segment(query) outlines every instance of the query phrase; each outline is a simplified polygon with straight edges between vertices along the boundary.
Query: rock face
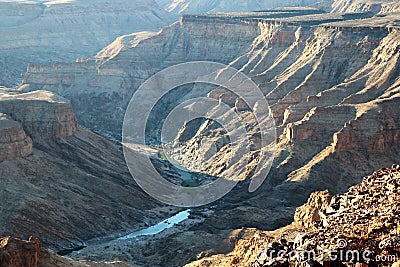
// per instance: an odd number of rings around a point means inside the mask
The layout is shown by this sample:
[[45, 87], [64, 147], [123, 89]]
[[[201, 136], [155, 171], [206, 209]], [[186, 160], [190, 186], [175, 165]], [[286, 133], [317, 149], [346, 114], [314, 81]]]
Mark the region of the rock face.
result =
[[0, 238], [0, 260], [1, 266], [19, 266], [34, 267], [38, 266], [39, 256], [40, 250], [42, 246], [39, 240], [37, 240], [32, 237], [28, 241], [24, 241], [16, 239], [10, 237]]
[[296, 214], [295, 212], [294, 220], [301, 228], [305, 227], [306, 228], [312, 228], [314, 225], [323, 220], [327, 209], [332, 199], [332, 195], [327, 191], [316, 192], [312, 193], [306, 204], [296, 209]]
[[0, 161], [11, 160], [21, 157], [26, 157], [32, 153], [32, 140], [28, 137], [23, 129], [21, 124], [13, 120], [8, 116], [4, 114], [0, 113]]
[[29, 93], [16, 95], [6, 94], [0, 94], [0, 112], [7, 112], [14, 119], [22, 123], [27, 132], [34, 138], [47, 138], [55, 140], [61, 138], [66, 138], [74, 134], [77, 128], [77, 122], [71, 105], [69, 101], [52, 93], [44, 91], [37, 91]]
[[105, 267], [109, 266], [122, 267], [127, 267], [128, 265], [121, 262], [105, 263], [100, 263], [84, 261], [78, 262], [57, 255], [48, 251], [43, 248], [40, 240], [31, 236], [28, 241], [10, 237], [0, 238], [0, 263], [2, 267], [14, 267], [18, 266], [29, 267], [60, 267], [64, 266], [79, 267], [89, 266], [96, 267]]
[[3, 71], [0, 76], [0, 83], [8, 86], [20, 84], [22, 74], [29, 63], [44, 64], [50, 64], [61, 61], [72, 61], [79, 58], [86, 58], [93, 55], [99, 50], [121, 35], [137, 31], [156, 31], [178, 19], [178, 17], [159, 8], [153, 0], [139, 1], [127, 1], [123, 0], [113, 1], [95, 1], [91, 0], [65, 1], [43, 1], [39, 0], [29, 1], [2, 1], [0, 3], [0, 17], [3, 22], [0, 26], [0, 33], [2, 40], [0, 47], [0, 66]]

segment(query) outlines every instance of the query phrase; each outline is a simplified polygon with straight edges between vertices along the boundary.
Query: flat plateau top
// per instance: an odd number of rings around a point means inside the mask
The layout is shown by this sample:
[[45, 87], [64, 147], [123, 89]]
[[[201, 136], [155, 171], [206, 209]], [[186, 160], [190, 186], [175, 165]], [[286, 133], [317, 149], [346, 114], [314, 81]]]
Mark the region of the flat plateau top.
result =
[[38, 101], [43, 101], [51, 103], [68, 103], [70, 102], [66, 99], [51, 92], [40, 90], [41, 91], [36, 91], [25, 93], [19, 94], [15, 94], [1, 93], [0, 91], [0, 101], [17, 100]]

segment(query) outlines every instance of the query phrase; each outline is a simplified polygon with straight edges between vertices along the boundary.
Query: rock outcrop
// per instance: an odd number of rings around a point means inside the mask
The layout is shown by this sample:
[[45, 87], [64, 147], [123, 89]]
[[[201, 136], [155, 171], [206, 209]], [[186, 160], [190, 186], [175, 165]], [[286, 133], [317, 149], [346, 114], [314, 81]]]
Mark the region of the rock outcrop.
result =
[[125, 267], [132, 266], [121, 262], [102, 263], [83, 261], [74, 261], [70, 259], [59, 256], [44, 249], [40, 240], [31, 236], [28, 241], [10, 237], [5, 237], [0, 239], [0, 265], [3, 267], [54, 267], [62, 267], [66, 266], [77, 267], [83, 267], [87, 266], [98, 267], [105, 267], [109, 266], [120, 267]]
[[11, 160], [21, 157], [29, 156], [32, 152], [32, 142], [31, 138], [27, 136], [21, 124], [13, 120], [8, 116], [4, 114], [0, 113], [0, 161]]
[[320, 222], [324, 219], [326, 211], [328, 208], [331, 201], [332, 197], [328, 190], [324, 191], [312, 193], [306, 204], [296, 209], [296, 212], [294, 218], [295, 223], [301, 228], [312, 228], [316, 224]]
[[8, 114], [15, 120], [21, 122], [29, 135], [34, 138], [48, 138], [53, 140], [66, 138], [74, 134], [77, 128], [77, 121], [71, 105], [69, 101], [50, 92], [42, 91], [36, 91], [31, 93], [19, 94], [0, 94], [0, 111]]
[[32, 237], [29, 238], [29, 241], [24, 241], [16, 239], [10, 237], [0, 238], [0, 260], [1, 266], [15, 266], [38, 267], [39, 255], [42, 244], [37, 240]]

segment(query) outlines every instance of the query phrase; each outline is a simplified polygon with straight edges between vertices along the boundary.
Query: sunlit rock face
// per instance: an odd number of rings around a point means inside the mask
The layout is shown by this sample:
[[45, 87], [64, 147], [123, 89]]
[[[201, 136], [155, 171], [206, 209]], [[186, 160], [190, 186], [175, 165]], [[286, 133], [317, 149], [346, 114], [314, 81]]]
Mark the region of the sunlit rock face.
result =
[[0, 1], [0, 18], [2, 22], [0, 26], [0, 34], [2, 38], [0, 45], [0, 66], [2, 70], [0, 77], [0, 83], [8, 86], [18, 84], [21, 80], [21, 75], [29, 63], [44, 64], [50, 64], [55, 62], [70, 61], [80, 58], [86, 58], [93, 55], [120, 35], [138, 31], [147, 30], [156, 31], [178, 19], [178, 17], [163, 10], [152, 0], [140, 1], [128, 1], [124, 0], [110, 1], [79, 0], [73, 1], [44, 1], [36, 0], [34, 1]]

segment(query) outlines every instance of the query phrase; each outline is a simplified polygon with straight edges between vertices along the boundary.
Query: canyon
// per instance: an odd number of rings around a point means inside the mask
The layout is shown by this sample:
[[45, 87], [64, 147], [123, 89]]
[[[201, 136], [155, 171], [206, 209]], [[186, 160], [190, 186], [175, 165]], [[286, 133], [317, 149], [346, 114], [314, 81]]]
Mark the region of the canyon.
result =
[[[382, 1], [367, 6], [366, 1], [334, 1], [334, 9], [341, 12], [358, 11], [354, 13], [328, 13], [312, 7], [292, 7], [254, 12], [183, 15], [181, 19], [158, 32], [138, 32], [120, 36], [93, 57], [72, 62], [47, 65], [31, 64], [23, 76], [22, 84], [12, 89], [0, 89], [0, 170], [1, 196], [7, 201], [2, 207], [0, 235], [24, 238], [31, 234], [40, 238], [48, 249], [60, 252], [88, 247], [70, 255], [79, 260], [108, 261], [116, 259], [140, 266], [180, 266], [193, 262], [188, 266], [241, 266], [248, 263], [265, 265], [277, 263], [256, 262], [258, 253], [269, 243], [269, 236], [294, 240], [299, 231], [325, 231], [326, 225], [343, 225], [327, 215], [360, 208], [362, 203], [344, 202], [342, 210], [336, 211], [334, 199], [352, 199], [363, 190], [369, 190], [381, 200], [387, 195], [394, 210], [398, 205], [396, 186], [399, 168], [383, 169], [367, 179], [363, 177], [382, 167], [397, 163], [400, 151], [400, 115], [398, 108], [400, 97], [400, 26], [396, 1]], [[150, 122], [148, 135], [151, 145], [158, 144], [157, 127], [162, 123], [171, 107], [195, 96], [203, 89], [209, 99], [218, 100], [238, 112], [250, 136], [250, 150], [240, 158], [239, 165], [248, 167], [245, 172], [238, 172], [237, 166], [224, 169], [231, 147], [225, 141], [225, 128], [211, 119], [185, 125], [176, 140], [180, 145], [172, 155], [177, 162], [200, 177], [234, 177], [240, 181], [236, 188], [215, 203], [192, 210], [187, 222], [160, 236], [150, 239], [129, 240], [110, 246], [97, 240], [95, 254], [88, 241], [101, 237], [114, 238], [155, 224], [179, 210], [158, 203], [145, 194], [133, 180], [125, 164], [120, 142], [124, 115], [129, 101], [141, 84], [154, 74], [175, 64], [205, 60], [226, 64], [248, 75], [258, 86], [268, 102], [275, 122], [276, 138], [263, 147], [251, 107], [242, 106], [241, 99], [223, 88], [192, 85], [179, 88], [157, 109], [159, 118]], [[260, 159], [273, 147], [275, 157], [268, 177], [256, 192], [247, 191], [258, 164], [267, 169], [269, 163]], [[154, 155], [153, 161], [173, 180], [180, 182], [178, 172], [163, 160]], [[215, 158], [206, 157], [202, 144], [205, 139], [218, 145]], [[385, 195], [384, 188], [372, 181], [385, 178], [391, 190]], [[391, 237], [389, 232], [383, 232], [384, 239]], [[314, 237], [308, 243], [319, 243]], [[383, 224], [399, 222], [378, 221]]]
[[[166, 67], [183, 62], [202, 60], [210, 60], [227, 64], [249, 75], [261, 89], [270, 105], [276, 122], [278, 139], [275, 163], [263, 188], [274, 188], [271, 198], [290, 199], [285, 205], [291, 206], [300, 204], [311, 190], [328, 188], [336, 192], [344, 190], [357, 181], [349, 177], [360, 177], [383, 165], [392, 164], [398, 154], [399, 137], [396, 131], [399, 121], [396, 105], [398, 98], [399, 27], [396, 14], [374, 16], [370, 12], [350, 15], [326, 14], [318, 10], [293, 8], [267, 12], [244, 15], [238, 14], [193, 16], [185, 14], [180, 21], [154, 34], [133, 34], [121, 37], [98, 53], [96, 57], [85, 62], [60, 64], [53, 66], [30, 66], [19, 89], [23, 91], [42, 89], [53, 91], [71, 100], [81, 124], [119, 140], [125, 108], [137, 87], [151, 75]], [[192, 149], [207, 135], [207, 126], [203, 133], [188, 140], [187, 158], [202, 160], [201, 155]], [[189, 97], [194, 88], [182, 92], [177, 98]], [[214, 167], [223, 164], [224, 157], [220, 156], [220, 162], [213, 162]], [[217, 169], [210, 169], [208, 174], [217, 176]], [[251, 122], [251, 114], [244, 112], [244, 116]], [[212, 124], [213, 132], [223, 132]], [[221, 93], [215, 93], [215, 97], [220, 98]]]

